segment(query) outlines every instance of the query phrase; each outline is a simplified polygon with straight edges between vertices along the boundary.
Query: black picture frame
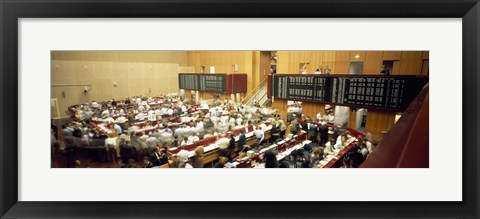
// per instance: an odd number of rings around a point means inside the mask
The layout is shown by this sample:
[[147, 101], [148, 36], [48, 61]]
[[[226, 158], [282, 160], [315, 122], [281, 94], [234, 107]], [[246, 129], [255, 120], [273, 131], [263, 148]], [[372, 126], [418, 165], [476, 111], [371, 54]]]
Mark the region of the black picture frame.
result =
[[[457, 218], [479, 218], [479, 156], [478, 141], [479, 47], [480, 6], [477, 0], [331, 0], [261, 0], [257, 1], [219, 0], [145, 0], [141, 1], [129, 0], [110, 1], [74, 0], [0, 0], [1, 44], [0, 104], [1, 108], [0, 119], [0, 177], [1, 181], [0, 214], [1, 218], [87, 218], [118, 218], [191, 218], [195, 217], [212, 218], [224, 217], [251, 218], [298, 218], [302, 217], [323, 218], [385, 218], [389, 217], [402, 218], [436, 218], [440, 217]], [[463, 18], [463, 25], [462, 106], [463, 134], [462, 139], [448, 139], [449, 142], [462, 142], [463, 154], [463, 202], [457, 202], [160, 202], [18, 202], [18, 154], [17, 150], [18, 142], [18, 18], [74, 18], [78, 17], [101, 18], [112, 17], [212, 17], [216, 18], [229, 17], [332, 17], [395, 18], [399, 17], [416, 18]]]

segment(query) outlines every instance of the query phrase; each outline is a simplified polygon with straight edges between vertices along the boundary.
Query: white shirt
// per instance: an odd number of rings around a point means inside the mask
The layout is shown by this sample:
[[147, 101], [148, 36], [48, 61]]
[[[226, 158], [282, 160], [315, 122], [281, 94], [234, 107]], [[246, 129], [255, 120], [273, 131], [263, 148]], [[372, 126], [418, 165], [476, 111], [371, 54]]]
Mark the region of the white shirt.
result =
[[264, 138], [264, 132], [262, 130], [258, 129], [254, 131], [253, 130], [253, 134], [257, 137], [255, 138], [260, 139], [261, 142]]
[[126, 118], [124, 116], [120, 116], [119, 118], [118, 116], [116, 120], [115, 120], [117, 123], [121, 124], [126, 122]]
[[268, 108], [264, 107], [263, 109], [262, 107], [261, 113], [264, 115], [268, 115], [269, 113], [269, 112]]
[[266, 124], [263, 123], [259, 125], [261, 129], [261, 130], [265, 132], [267, 127]]
[[104, 110], [101, 114], [103, 118], [105, 117], [109, 117], [110, 115], [109, 111], [108, 110]]
[[117, 124], [116, 123], [113, 127], [115, 131], [119, 134], [123, 133], [122, 132], [122, 128]]
[[139, 113], [134, 117], [138, 120], [144, 120], [145, 118], [145, 114], [141, 112]]
[[193, 143], [199, 140], [199, 137], [197, 136], [192, 136], [194, 135], [190, 136], [189, 135], [187, 143]]
[[168, 109], [167, 112], [168, 115], [173, 115], [173, 109]]
[[107, 146], [110, 145], [115, 146], [116, 144], [115, 138], [108, 138], [106, 139], [105, 140], [105, 147], [109, 147]]
[[237, 125], [241, 125], [243, 121], [243, 119], [239, 117], [239, 118], [236, 119], [236, 123]]
[[153, 121], [157, 120], [156, 119], [156, 114], [155, 116], [154, 111], [149, 111], [148, 116], [148, 120]]

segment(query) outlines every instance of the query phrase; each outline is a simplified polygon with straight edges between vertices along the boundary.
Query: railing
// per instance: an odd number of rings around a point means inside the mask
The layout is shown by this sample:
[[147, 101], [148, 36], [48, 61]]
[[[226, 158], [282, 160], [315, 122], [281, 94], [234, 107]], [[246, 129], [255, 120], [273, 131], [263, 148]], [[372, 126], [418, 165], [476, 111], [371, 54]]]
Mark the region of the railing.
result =
[[242, 101], [243, 104], [245, 104], [249, 103], [253, 100], [258, 99], [257, 95], [259, 94], [262, 89], [265, 89], [266, 92], [267, 86], [267, 81], [268, 77], [265, 77], [259, 84], [259, 85], [250, 91]]

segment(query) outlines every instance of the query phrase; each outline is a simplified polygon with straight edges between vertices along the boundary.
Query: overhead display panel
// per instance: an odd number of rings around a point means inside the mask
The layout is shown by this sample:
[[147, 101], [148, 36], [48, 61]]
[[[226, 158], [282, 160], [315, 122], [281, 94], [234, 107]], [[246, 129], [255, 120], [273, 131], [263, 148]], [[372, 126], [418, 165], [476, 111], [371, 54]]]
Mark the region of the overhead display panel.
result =
[[424, 77], [408, 76], [355, 76], [325, 75], [321, 76], [317, 75], [274, 75], [269, 82], [270, 83], [271, 93], [275, 98], [286, 99], [309, 101], [368, 108], [375, 108], [398, 111], [403, 111], [428, 82], [428, 78]]

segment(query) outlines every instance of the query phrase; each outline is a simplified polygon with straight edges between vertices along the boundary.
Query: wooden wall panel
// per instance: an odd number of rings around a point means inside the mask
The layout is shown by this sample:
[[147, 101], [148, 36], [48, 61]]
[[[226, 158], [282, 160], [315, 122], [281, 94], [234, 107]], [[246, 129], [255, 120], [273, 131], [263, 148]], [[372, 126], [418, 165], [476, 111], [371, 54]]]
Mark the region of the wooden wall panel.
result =
[[285, 122], [285, 123], [287, 122], [286, 117], [287, 119], [287, 100], [277, 99], [275, 99], [272, 103], [272, 108], [278, 110], [278, 112], [280, 116]]
[[[355, 110], [354, 112], [351, 108], [350, 111], [349, 119], [348, 123], [348, 127], [352, 129], [356, 129], [356, 118], [357, 114]], [[367, 115], [368, 117], [368, 112]]]
[[332, 74], [349, 74], [350, 62], [351, 61], [335, 61], [334, 71], [332, 71]]
[[350, 61], [350, 51], [337, 51], [336, 50], [335, 55], [332, 61]]
[[[284, 74], [288, 73], [292, 74], [299, 73], [299, 67], [301, 62], [309, 62], [307, 69], [307, 74], [313, 74], [320, 65], [324, 70], [327, 65], [330, 69], [332, 74], [349, 74], [350, 62], [353, 61], [364, 61], [364, 74], [380, 74], [380, 71], [383, 61], [392, 60], [394, 64], [392, 72], [393, 75], [403, 74], [420, 75], [422, 71], [422, 60], [429, 55], [428, 51], [420, 52], [422, 51], [358, 51], [277, 51], [277, 73]], [[359, 59], [355, 59], [355, 55], [359, 55]]]
[[400, 70], [399, 74], [404, 75], [419, 75], [421, 74], [422, 62], [422, 58], [423, 52], [419, 51], [403, 51], [401, 56], [400, 65]]
[[215, 72], [220, 73], [234, 73], [233, 65], [238, 64], [239, 73], [247, 73], [247, 91], [251, 91], [255, 87], [258, 82], [260, 70], [258, 67], [255, 69], [254, 62], [253, 64], [254, 59], [260, 62], [259, 57], [254, 57], [254, 51], [187, 51], [187, 64], [194, 67], [195, 72], [200, 73], [201, 71], [201, 66], [205, 66], [205, 73], [209, 73], [211, 65], [215, 66]]
[[365, 51], [364, 66], [363, 74], [380, 74], [381, 69], [383, 62], [382, 58], [383, 54], [383, 52], [379, 51], [367, 51], [366, 53]]
[[[350, 51], [350, 61], [361, 61], [365, 60], [366, 55], [366, 51]], [[355, 57], [358, 55], [358, 58]]]
[[325, 114], [325, 104], [316, 103], [310, 102], [302, 102], [302, 114], [303, 114], [307, 117], [309, 117], [315, 120], [316, 120], [316, 116], [320, 111], [322, 115]]
[[381, 111], [369, 109], [367, 114], [367, 118], [365, 130], [368, 132], [372, 133], [373, 138], [378, 139], [382, 139], [383, 137], [382, 131], [383, 132], [388, 132], [393, 125], [394, 125], [395, 117], [395, 113], [393, 112]]
[[383, 51], [383, 60], [400, 60], [401, 58], [401, 51]]

